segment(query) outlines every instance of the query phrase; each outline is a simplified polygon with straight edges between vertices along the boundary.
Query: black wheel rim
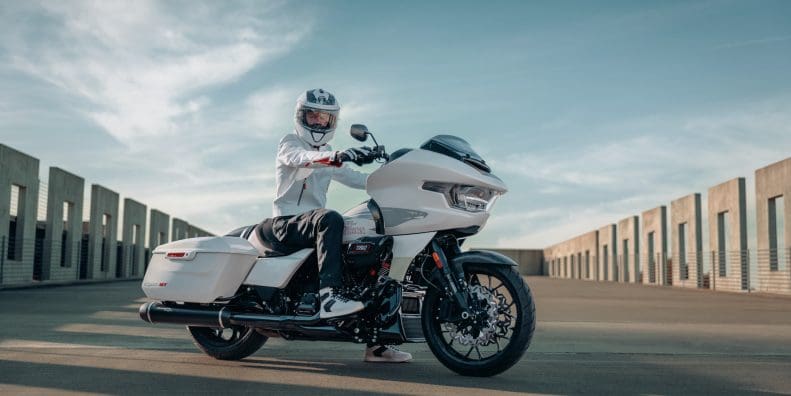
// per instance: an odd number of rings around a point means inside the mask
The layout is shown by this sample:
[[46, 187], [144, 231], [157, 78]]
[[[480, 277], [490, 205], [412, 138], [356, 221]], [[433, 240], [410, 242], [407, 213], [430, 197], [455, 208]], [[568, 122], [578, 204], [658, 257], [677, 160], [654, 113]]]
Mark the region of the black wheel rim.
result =
[[[434, 321], [435, 331], [445, 350], [457, 359], [472, 362], [483, 362], [495, 358], [503, 353], [510, 344], [518, 328], [521, 312], [515, 301], [515, 293], [513, 285], [498, 276], [498, 274], [478, 271], [466, 273], [466, 279], [474, 301], [479, 303], [479, 313], [485, 304], [494, 310], [488, 309], [487, 323], [480, 332], [471, 331], [466, 328], [460, 328], [456, 324], [438, 321]], [[435, 304], [434, 310], [439, 310], [439, 304]], [[433, 312], [433, 316], [438, 317], [437, 312]]]
[[243, 338], [250, 329], [235, 326], [228, 328], [194, 328], [203, 337], [205, 341], [216, 347], [224, 347], [233, 345]]

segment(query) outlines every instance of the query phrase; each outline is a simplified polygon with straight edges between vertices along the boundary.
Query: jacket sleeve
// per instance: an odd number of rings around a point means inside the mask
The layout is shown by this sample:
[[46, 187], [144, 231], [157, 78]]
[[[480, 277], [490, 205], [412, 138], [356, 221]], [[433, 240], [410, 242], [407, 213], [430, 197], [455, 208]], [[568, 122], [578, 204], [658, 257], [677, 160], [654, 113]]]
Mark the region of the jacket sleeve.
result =
[[349, 187], [359, 189], [365, 189], [368, 176], [368, 174], [353, 170], [347, 164], [333, 171], [333, 179]]
[[340, 163], [336, 161], [337, 151], [317, 151], [307, 150], [298, 143], [289, 139], [282, 139], [279, 144], [277, 157], [277, 161], [287, 166], [297, 168], [314, 168], [331, 166], [336, 167], [340, 166]]

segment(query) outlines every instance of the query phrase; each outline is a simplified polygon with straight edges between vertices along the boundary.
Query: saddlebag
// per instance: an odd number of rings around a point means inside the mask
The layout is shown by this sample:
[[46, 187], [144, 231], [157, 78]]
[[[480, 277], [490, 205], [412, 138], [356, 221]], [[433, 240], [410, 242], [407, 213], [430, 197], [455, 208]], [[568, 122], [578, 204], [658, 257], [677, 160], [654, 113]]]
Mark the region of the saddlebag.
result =
[[143, 290], [147, 297], [163, 301], [206, 303], [233, 296], [254, 265], [259, 253], [247, 240], [236, 237], [203, 237], [181, 240], [158, 246], [153, 253], [143, 281]]

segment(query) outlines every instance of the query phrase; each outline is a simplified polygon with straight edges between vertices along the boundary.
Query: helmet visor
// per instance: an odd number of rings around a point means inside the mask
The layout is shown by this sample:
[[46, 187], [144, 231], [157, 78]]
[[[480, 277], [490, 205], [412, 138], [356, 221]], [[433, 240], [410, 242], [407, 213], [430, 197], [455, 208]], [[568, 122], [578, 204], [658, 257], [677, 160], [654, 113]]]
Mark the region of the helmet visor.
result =
[[335, 129], [337, 121], [337, 112], [310, 108], [302, 108], [299, 113], [298, 116], [301, 123], [304, 127], [312, 131], [319, 132], [327, 132]]

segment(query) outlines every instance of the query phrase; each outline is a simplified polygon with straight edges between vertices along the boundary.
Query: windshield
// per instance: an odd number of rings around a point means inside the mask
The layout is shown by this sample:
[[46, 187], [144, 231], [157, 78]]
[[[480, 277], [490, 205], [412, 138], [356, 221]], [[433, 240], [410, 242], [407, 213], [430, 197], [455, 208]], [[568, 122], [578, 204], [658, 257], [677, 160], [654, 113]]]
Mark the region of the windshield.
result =
[[490, 168], [480, 156], [472, 148], [467, 141], [456, 136], [448, 135], [437, 135], [426, 142], [419, 148], [435, 152], [446, 155], [464, 162], [486, 173], [490, 173]]

